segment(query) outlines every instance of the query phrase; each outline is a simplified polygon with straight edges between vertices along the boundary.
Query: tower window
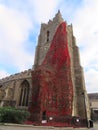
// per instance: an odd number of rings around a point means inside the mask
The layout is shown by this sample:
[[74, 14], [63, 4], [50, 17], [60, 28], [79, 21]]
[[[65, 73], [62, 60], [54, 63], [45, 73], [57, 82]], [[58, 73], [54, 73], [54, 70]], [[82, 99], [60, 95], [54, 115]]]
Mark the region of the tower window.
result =
[[47, 31], [47, 43], [49, 41], [49, 37], [50, 33], [51, 32]]
[[19, 106], [28, 106], [28, 102], [29, 94], [29, 84], [26, 80], [22, 82], [20, 91], [20, 95]]

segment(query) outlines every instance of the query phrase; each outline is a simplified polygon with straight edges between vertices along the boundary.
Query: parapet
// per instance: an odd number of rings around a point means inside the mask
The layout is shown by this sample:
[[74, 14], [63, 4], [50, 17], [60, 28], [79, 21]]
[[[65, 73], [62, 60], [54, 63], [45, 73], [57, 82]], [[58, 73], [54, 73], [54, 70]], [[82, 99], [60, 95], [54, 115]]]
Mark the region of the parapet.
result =
[[1, 85], [6, 82], [13, 80], [16, 80], [24, 78], [31, 78], [31, 71], [33, 70], [29, 69], [27, 70], [26, 70], [22, 72], [11, 75], [1, 79], [0, 81], [0, 85]]

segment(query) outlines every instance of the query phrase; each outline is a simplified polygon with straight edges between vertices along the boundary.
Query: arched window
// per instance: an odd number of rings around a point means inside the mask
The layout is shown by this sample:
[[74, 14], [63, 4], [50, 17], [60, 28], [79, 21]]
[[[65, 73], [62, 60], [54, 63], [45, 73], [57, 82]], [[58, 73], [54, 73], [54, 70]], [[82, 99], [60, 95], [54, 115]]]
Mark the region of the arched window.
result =
[[47, 43], [49, 41], [49, 37], [50, 33], [51, 32], [47, 31]]
[[29, 94], [29, 84], [27, 80], [23, 81], [20, 87], [20, 95], [19, 106], [28, 106], [28, 102]]

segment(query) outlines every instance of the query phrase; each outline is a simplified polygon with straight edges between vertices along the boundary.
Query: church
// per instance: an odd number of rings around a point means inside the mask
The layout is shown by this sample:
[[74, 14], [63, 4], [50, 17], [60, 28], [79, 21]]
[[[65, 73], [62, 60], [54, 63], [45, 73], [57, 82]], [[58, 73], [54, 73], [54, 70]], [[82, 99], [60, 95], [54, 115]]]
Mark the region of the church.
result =
[[61, 14], [59, 10], [53, 19], [48, 21], [48, 23], [42, 23], [41, 26], [40, 33], [38, 37], [38, 43], [36, 48], [35, 57], [33, 68], [30, 69], [20, 73], [15, 74], [0, 80], [0, 107], [7, 106], [13, 106], [17, 108], [18, 109], [26, 109], [30, 111], [31, 115], [31, 120], [34, 122], [46, 123], [59, 124], [57, 123], [65, 124], [65, 126], [69, 126], [71, 125], [70, 120], [74, 118], [74, 123], [76, 123], [76, 125], [83, 124], [81, 125], [87, 126], [87, 122], [89, 122], [90, 118], [90, 113], [89, 102], [86, 90], [83, 69], [80, 63], [79, 50], [78, 46], [76, 44], [76, 40], [74, 35], [73, 34], [73, 29], [72, 24], [68, 25], [63, 19]]

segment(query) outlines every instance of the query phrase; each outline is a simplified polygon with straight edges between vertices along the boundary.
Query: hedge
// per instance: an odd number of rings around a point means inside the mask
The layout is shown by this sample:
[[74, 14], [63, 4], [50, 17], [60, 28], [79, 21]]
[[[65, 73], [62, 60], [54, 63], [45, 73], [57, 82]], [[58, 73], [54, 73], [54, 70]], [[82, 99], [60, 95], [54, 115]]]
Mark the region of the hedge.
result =
[[24, 110], [20, 110], [15, 108], [9, 107], [3, 107], [1, 108], [0, 109], [0, 122], [3, 123], [18, 123], [18, 124], [22, 123], [28, 119], [30, 115], [30, 113], [28, 111]]

